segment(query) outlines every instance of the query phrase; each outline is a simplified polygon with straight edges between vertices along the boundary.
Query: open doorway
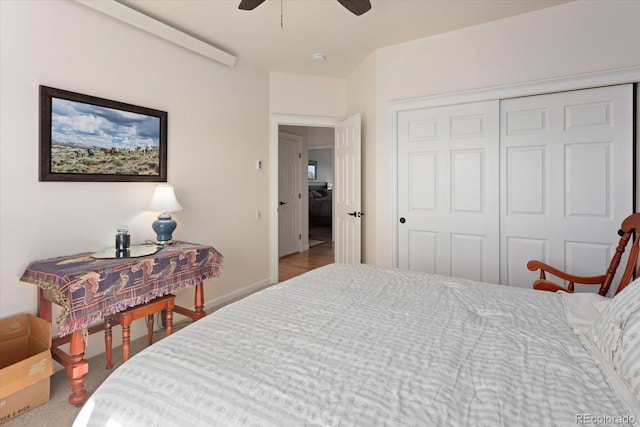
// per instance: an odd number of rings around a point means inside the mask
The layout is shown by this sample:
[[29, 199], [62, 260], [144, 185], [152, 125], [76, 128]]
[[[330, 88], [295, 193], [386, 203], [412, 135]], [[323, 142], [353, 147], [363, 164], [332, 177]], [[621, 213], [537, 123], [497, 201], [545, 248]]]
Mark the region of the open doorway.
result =
[[[334, 170], [334, 134], [331, 128], [331, 134], [326, 134], [326, 129], [320, 128], [308, 128], [312, 133], [316, 133], [319, 138], [311, 139], [308, 148], [308, 175], [308, 227], [309, 247], [313, 247], [324, 243], [333, 241], [333, 222], [334, 208], [333, 204]], [[313, 142], [322, 144], [314, 147]]]
[[[334, 174], [333, 157], [335, 131], [333, 127], [278, 125], [278, 150], [279, 154], [278, 173], [278, 228], [279, 234], [278, 251], [280, 278], [284, 274], [290, 276], [292, 271], [301, 273], [333, 261], [333, 218], [334, 214], [333, 197]], [[288, 153], [295, 148], [296, 153]]]
[[[283, 126], [291, 126], [329, 128], [333, 130], [335, 140], [334, 153], [334, 176], [332, 230], [333, 241], [335, 242], [334, 261], [348, 263], [361, 263], [361, 197], [361, 115], [357, 113], [344, 120], [339, 118], [281, 115], [272, 115], [271, 120], [270, 155], [270, 212], [270, 238], [271, 280], [273, 284], [279, 281], [279, 194], [279, 134]], [[304, 150], [300, 155], [304, 169], [300, 168], [303, 176], [307, 180], [308, 150]], [[300, 211], [305, 212], [308, 207], [308, 198], [303, 196], [300, 191], [299, 198], [304, 206]], [[306, 247], [308, 247], [308, 235], [301, 232], [305, 229], [302, 225], [299, 233], [300, 239], [306, 240]], [[308, 217], [303, 215], [303, 221], [308, 222]]]

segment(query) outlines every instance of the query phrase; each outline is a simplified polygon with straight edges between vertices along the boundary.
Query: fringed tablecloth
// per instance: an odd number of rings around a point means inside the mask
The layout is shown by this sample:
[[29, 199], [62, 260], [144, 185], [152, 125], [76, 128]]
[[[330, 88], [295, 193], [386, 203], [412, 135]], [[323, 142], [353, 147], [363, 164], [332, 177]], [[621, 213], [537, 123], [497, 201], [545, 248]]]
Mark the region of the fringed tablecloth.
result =
[[200, 284], [207, 278], [219, 277], [223, 266], [223, 256], [211, 246], [182, 242], [178, 242], [165, 246], [153, 255], [137, 258], [96, 259], [91, 257], [91, 252], [83, 253], [33, 262], [27, 267], [20, 280], [51, 291], [62, 308], [60, 315], [56, 319], [61, 337], [77, 330], [86, 328], [92, 323], [114, 313], [149, 301], [157, 297]]

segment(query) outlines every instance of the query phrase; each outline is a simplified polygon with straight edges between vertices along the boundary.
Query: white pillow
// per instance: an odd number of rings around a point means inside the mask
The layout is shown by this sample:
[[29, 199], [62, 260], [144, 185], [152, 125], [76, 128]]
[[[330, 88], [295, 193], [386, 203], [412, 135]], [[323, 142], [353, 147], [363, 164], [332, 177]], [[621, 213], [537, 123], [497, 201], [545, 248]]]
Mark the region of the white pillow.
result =
[[558, 292], [557, 295], [559, 295], [563, 303], [568, 324], [576, 334], [586, 334], [595, 324], [600, 318], [605, 307], [611, 302], [611, 298], [607, 298], [595, 293], [590, 292], [578, 293]]
[[622, 333], [618, 347], [614, 353], [613, 364], [621, 380], [625, 383], [636, 399], [640, 402], [640, 307], [630, 315], [622, 328]]
[[608, 362], [613, 363], [613, 354], [617, 350], [622, 333], [622, 328], [629, 316], [640, 307], [640, 279], [637, 279], [628, 285], [625, 289], [615, 296], [609, 304], [604, 309], [600, 318], [589, 332], [588, 336], [605, 357]]
[[600, 318], [587, 334], [589, 338], [629, 388], [640, 402], [640, 279], [637, 279], [616, 295], [604, 309]]

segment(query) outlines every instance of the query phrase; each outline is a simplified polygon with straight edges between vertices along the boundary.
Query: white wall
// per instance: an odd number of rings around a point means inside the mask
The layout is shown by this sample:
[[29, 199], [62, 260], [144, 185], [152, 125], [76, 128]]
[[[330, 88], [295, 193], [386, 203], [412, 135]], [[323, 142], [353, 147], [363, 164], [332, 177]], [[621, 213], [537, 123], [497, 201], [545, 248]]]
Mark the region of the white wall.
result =
[[[154, 183], [94, 183], [38, 182], [38, 85], [45, 85], [161, 110], [168, 111], [168, 178], [185, 210], [173, 216], [179, 221], [174, 238], [213, 245], [225, 256], [223, 278], [206, 281], [205, 298], [208, 302], [247, 287], [269, 283], [269, 216], [256, 220], [256, 209], [268, 214], [269, 170], [269, 78], [267, 73], [242, 62], [231, 69], [70, 1], [0, 1], [0, 319], [22, 312], [37, 313], [37, 286], [18, 281], [28, 262], [44, 258], [96, 250], [113, 245], [115, 228], [120, 224], [129, 224], [134, 244], [154, 237], [150, 225], [154, 217], [144, 211], [154, 187]], [[193, 306], [193, 289], [178, 293], [178, 300], [182, 305]], [[89, 345], [88, 355], [105, 351], [100, 339]], [[257, 159], [263, 160], [266, 168], [261, 172], [254, 170]]]
[[308, 143], [309, 149], [316, 148], [326, 148], [334, 146], [335, 135], [335, 131], [333, 128], [319, 127], [308, 127]]
[[375, 156], [376, 184], [376, 265], [392, 266], [392, 231], [395, 226], [392, 216], [393, 196], [392, 144], [390, 102], [396, 100], [432, 96], [596, 72], [640, 65], [640, 1], [576, 1], [518, 16], [379, 50], [376, 59], [376, 152]]
[[345, 114], [345, 99], [346, 83], [344, 79], [277, 72], [270, 72], [270, 114], [276, 114], [304, 116], [333, 117], [343, 118]]

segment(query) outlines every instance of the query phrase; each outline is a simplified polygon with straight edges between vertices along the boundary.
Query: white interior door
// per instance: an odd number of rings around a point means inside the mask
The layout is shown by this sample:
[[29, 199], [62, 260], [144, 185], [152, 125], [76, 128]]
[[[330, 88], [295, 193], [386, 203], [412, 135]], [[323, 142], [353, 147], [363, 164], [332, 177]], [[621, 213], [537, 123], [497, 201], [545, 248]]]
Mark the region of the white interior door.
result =
[[300, 223], [301, 201], [300, 195], [301, 167], [301, 146], [302, 142], [300, 137], [280, 132], [279, 136], [278, 159], [278, 195], [279, 199], [278, 216], [279, 257], [300, 251], [301, 237]]
[[361, 263], [361, 223], [362, 219], [361, 204], [361, 114], [356, 114], [335, 126], [335, 151], [334, 171], [335, 175], [334, 196], [335, 209], [334, 222], [335, 244], [335, 261], [342, 263]]
[[397, 117], [398, 131], [398, 264], [400, 268], [498, 283], [499, 275], [499, 101], [475, 103], [399, 112]]
[[525, 267], [528, 260], [537, 259], [574, 274], [583, 275], [598, 275], [604, 273], [615, 250], [618, 238], [616, 233], [623, 219], [633, 212], [632, 85], [623, 85], [505, 100], [501, 102], [501, 166], [503, 199], [501, 213], [501, 281], [510, 285], [530, 288], [538, 273], [529, 272]]

